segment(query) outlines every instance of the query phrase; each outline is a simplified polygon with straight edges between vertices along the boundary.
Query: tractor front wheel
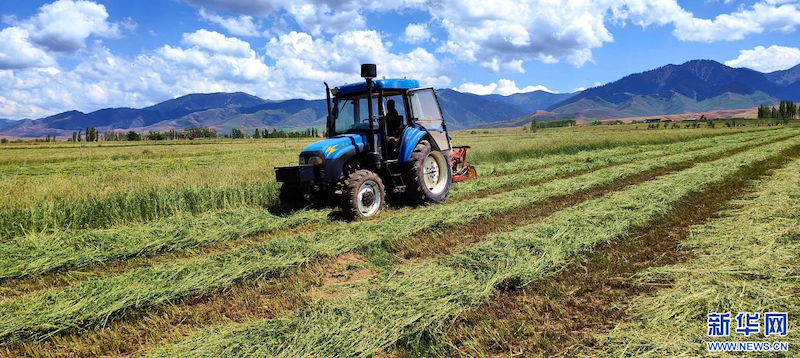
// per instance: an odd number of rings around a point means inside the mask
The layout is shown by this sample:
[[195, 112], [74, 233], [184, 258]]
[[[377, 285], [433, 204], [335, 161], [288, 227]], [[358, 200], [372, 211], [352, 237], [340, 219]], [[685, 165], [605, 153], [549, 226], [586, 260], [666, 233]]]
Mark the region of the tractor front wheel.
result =
[[410, 201], [417, 204], [421, 204], [444, 201], [448, 195], [452, 180], [452, 171], [450, 163], [443, 153], [439, 151], [434, 151], [428, 141], [422, 140], [416, 147], [412, 153], [405, 176], [406, 188], [406, 194]]
[[385, 189], [381, 179], [378, 175], [371, 171], [367, 170], [357, 170], [346, 179], [343, 186], [342, 199], [342, 209], [345, 216], [349, 219], [357, 219], [373, 217], [379, 214], [383, 207], [385, 200]]

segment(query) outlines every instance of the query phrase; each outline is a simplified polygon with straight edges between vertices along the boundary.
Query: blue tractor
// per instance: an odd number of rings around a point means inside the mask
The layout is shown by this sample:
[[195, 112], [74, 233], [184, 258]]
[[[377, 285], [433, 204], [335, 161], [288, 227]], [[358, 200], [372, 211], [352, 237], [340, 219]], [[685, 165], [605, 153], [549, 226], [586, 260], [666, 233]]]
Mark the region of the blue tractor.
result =
[[458, 147], [454, 169], [451, 157], [453, 151], [445, 122], [433, 88], [419, 88], [419, 81], [408, 79], [388, 79], [376, 80], [376, 64], [363, 64], [360, 72], [365, 81], [331, 89], [325, 84], [328, 110], [326, 138], [305, 147], [299, 155], [299, 165], [275, 167], [276, 179], [281, 182], [280, 201], [286, 205], [301, 203], [308, 204], [325, 199], [337, 200], [345, 216], [351, 219], [372, 217], [380, 213], [384, 205], [387, 193], [404, 192], [408, 200], [416, 205], [443, 201], [448, 195], [456, 169], [459, 178], [464, 174], [472, 178], [476, 171], [465, 162], [466, 147]]

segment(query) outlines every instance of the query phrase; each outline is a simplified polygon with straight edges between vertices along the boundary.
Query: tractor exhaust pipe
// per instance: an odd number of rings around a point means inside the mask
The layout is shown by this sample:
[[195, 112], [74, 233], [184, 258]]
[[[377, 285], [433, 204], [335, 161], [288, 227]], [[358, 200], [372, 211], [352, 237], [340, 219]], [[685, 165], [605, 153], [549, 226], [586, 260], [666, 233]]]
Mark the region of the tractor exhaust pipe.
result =
[[367, 104], [368, 108], [369, 124], [369, 136], [368, 140], [369, 144], [370, 154], [373, 158], [373, 161], [376, 166], [380, 166], [380, 154], [376, 152], [374, 120], [372, 100], [373, 79], [377, 76], [377, 69], [375, 64], [361, 64], [361, 77], [366, 80], [368, 96]]
[[332, 109], [331, 92], [327, 82], [323, 82], [325, 86], [326, 90], [327, 113], [326, 125], [328, 136], [329, 138], [333, 134], [333, 130], [332, 125], [333, 124]]

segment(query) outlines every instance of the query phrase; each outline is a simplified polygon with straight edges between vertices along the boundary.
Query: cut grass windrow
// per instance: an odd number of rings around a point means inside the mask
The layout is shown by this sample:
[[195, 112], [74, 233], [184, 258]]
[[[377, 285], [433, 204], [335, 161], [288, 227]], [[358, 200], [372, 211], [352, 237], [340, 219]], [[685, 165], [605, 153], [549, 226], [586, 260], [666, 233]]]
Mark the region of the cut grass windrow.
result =
[[117, 228], [53, 234], [35, 234], [24, 236], [8, 242], [0, 243], [0, 282], [4, 279], [38, 275], [62, 268], [77, 268], [118, 259], [162, 253], [260, 234], [280, 231], [311, 223], [320, 224], [328, 221], [329, 210], [304, 210], [285, 217], [275, 215], [263, 209], [249, 208], [206, 213], [197, 215], [180, 215], [144, 224], [121, 226]]
[[[378, 222], [368, 222], [355, 225], [332, 223], [317, 232], [277, 238], [264, 243], [227, 251], [211, 257], [187, 259], [135, 270], [108, 277], [80, 282], [70, 287], [39, 292], [0, 304], [0, 339], [43, 338], [55, 333], [76, 328], [104, 324], [108, 318], [168, 303], [184, 297], [202, 295], [228, 288], [240, 280], [279, 275], [301, 264], [375, 245], [382, 245], [419, 234], [440, 231], [495, 214], [531, 205], [553, 197], [565, 195], [608, 183], [652, 169], [697, 159], [704, 156], [741, 148], [744, 144], [729, 144], [715, 147], [702, 152], [688, 152], [602, 169], [576, 177], [548, 182], [538, 186], [511, 191], [454, 205], [436, 205], [394, 216]], [[776, 146], [788, 146], [798, 140], [795, 138], [762, 147], [758, 151], [765, 151]]]
[[601, 243], [607, 242], [668, 213], [674, 203], [687, 196], [721, 182], [744, 168], [780, 155], [797, 154], [800, 138], [793, 138], [706, 163], [698, 164], [689, 169], [661, 177], [558, 212], [543, 220], [511, 232], [494, 235], [475, 245], [465, 248], [454, 254], [402, 265], [395, 272], [341, 288], [348, 294], [345, 298], [322, 300], [290, 317], [213, 327], [180, 344], [157, 350], [152, 356], [276, 356], [289, 357], [312, 356], [368, 356], [390, 347], [399, 341], [413, 346], [438, 335], [444, 323], [486, 299], [497, 289], [515, 288], [545, 277], [568, 264], [572, 257]]
[[[674, 265], [649, 269], [638, 276], [638, 283], [647, 286], [663, 287], [651, 295], [644, 295], [634, 299], [629, 311], [631, 320], [620, 324], [609, 333], [599, 336], [596, 347], [580, 347], [583, 352], [595, 356], [630, 356], [643, 357], [682, 356], [702, 356], [708, 354], [705, 342], [740, 340], [733, 331], [730, 337], [712, 338], [708, 336], [707, 314], [714, 312], [730, 312], [732, 316], [731, 331], [735, 326], [735, 317], [738, 312], [760, 313], [761, 331], [753, 338], [747, 340], [788, 342], [790, 351], [797, 348], [800, 343], [792, 318], [800, 316], [800, 269], [797, 265], [800, 249], [800, 161], [796, 161], [777, 171], [771, 177], [756, 183], [757, 192], [749, 198], [732, 202], [735, 209], [726, 211], [722, 218], [692, 228], [693, 234], [680, 246], [688, 252], [690, 260]], [[787, 312], [789, 319], [789, 331], [787, 336], [764, 336], [764, 312]]]
[[[197, 216], [181, 215], [147, 223], [131, 224], [109, 229], [86, 230], [77, 232], [43, 233], [30, 234], [0, 243], [0, 281], [4, 279], [35, 276], [61, 269], [78, 268], [110, 261], [142, 256], [147, 256], [206, 245], [245, 237], [251, 235], [278, 231], [305, 223], [322, 224], [328, 211], [301, 212], [285, 217], [276, 216], [265, 210], [244, 208], [203, 214]], [[455, 187], [452, 200], [456, 200], [488, 190], [511, 186], [517, 186], [610, 165], [664, 156], [681, 151], [703, 150], [712, 147], [736, 143], [753, 145], [771, 140], [788, 137], [791, 133], [781, 132], [749, 132], [733, 135], [698, 139], [683, 143], [640, 147], [641, 151], [630, 149], [631, 153], [600, 159], [589, 153], [555, 158], [550, 166], [541, 167], [537, 170], [466, 182]], [[533, 160], [542, 165], [549, 162], [544, 158]], [[525, 166], [526, 162], [518, 160], [516, 166]], [[388, 211], [383, 217], [391, 215]]]

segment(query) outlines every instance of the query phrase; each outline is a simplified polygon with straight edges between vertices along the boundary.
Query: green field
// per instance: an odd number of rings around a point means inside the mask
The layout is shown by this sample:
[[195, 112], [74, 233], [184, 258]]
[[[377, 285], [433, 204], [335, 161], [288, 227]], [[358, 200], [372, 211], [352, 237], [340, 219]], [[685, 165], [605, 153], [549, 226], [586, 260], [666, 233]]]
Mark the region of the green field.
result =
[[[792, 125], [649, 129], [630, 125], [553, 128], [532, 132], [513, 129], [453, 132], [454, 145], [472, 145], [469, 158], [478, 170], [479, 180], [455, 184], [446, 202], [417, 208], [393, 203], [375, 220], [342, 222], [333, 208], [290, 210], [279, 205], [272, 167], [292, 163], [309, 139], [279, 139], [64, 143], [11, 143], [0, 146], [0, 354], [4, 356], [423, 356], [547, 356], [551, 355], [668, 356], [705, 354], [706, 313], [727, 311], [788, 312], [790, 320], [800, 314], [797, 260], [800, 256], [800, 128]], [[800, 344], [797, 334], [788, 333], [789, 351]]]

